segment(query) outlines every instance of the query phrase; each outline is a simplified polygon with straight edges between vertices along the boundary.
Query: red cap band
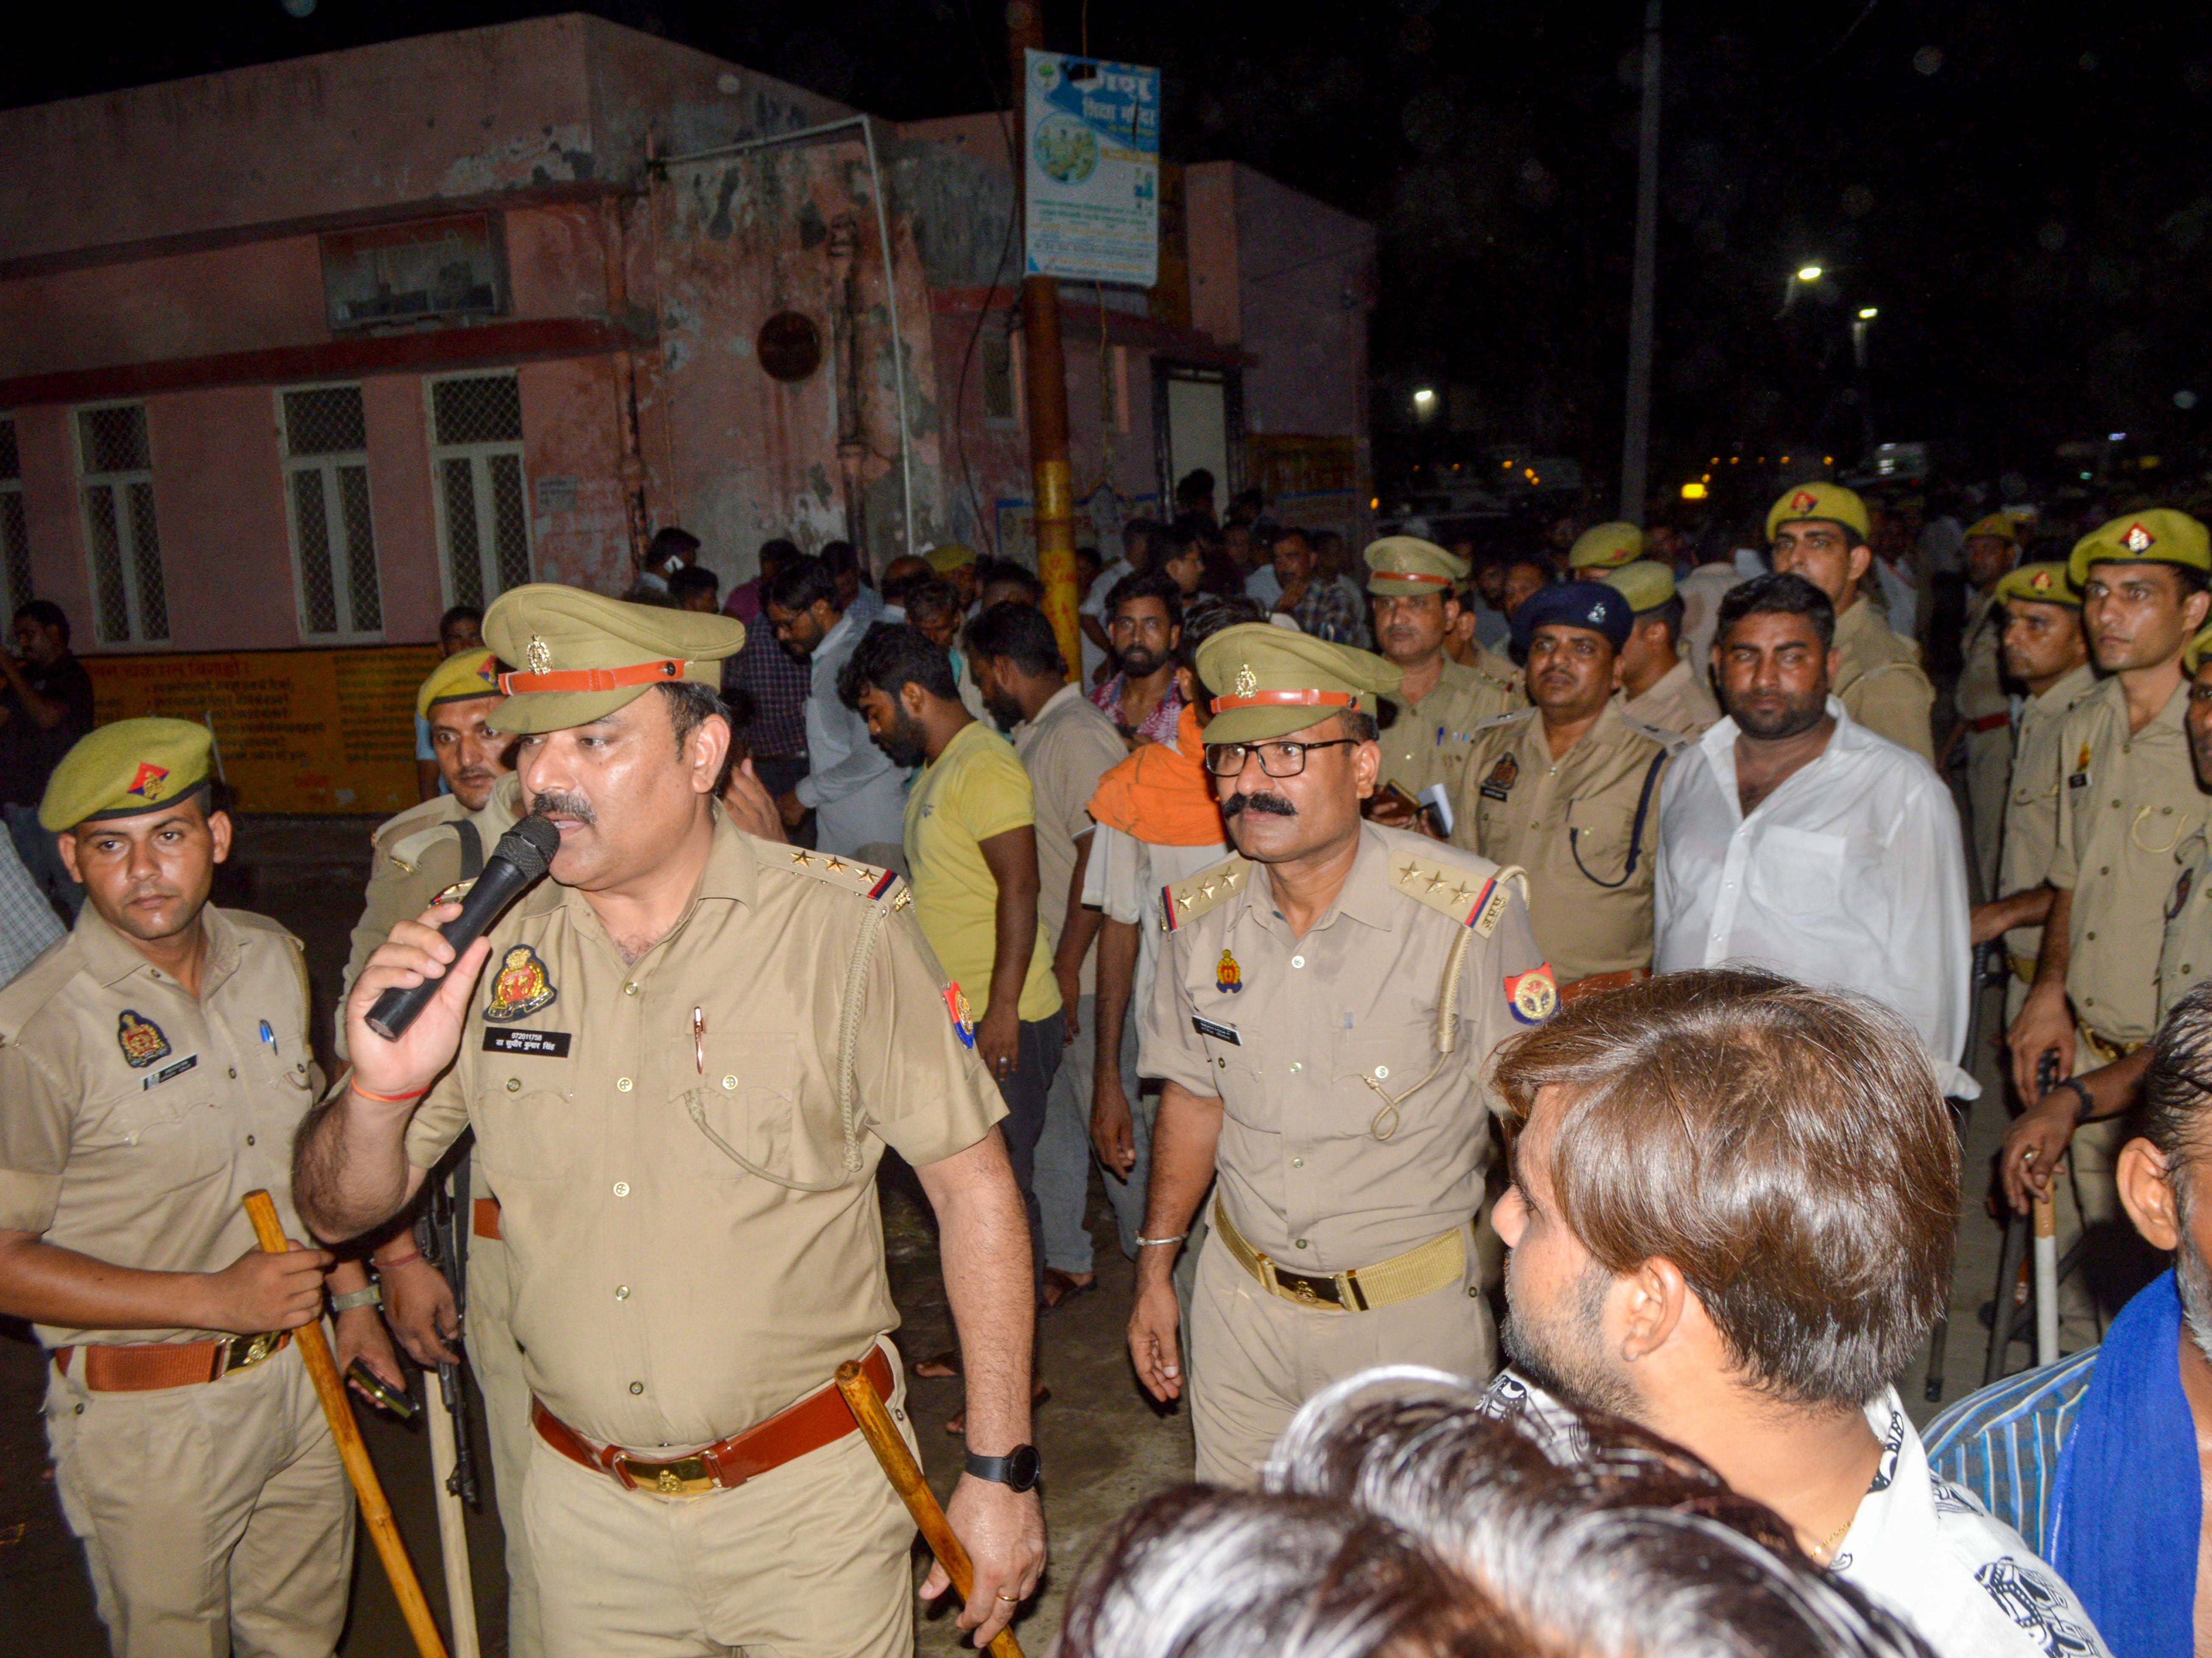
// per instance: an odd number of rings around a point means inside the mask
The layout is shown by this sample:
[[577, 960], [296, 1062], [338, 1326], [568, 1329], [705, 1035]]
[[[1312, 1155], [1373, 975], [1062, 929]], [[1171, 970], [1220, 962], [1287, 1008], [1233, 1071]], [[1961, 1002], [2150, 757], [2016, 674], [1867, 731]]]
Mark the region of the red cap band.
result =
[[1357, 699], [1354, 694], [1310, 689], [1266, 689], [1246, 694], [1215, 697], [1212, 710], [1217, 714], [1232, 709], [1260, 706], [1312, 707], [1338, 708], [1352, 706]]
[[507, 672], [498, 677], [499, 689], [506, 695], [546, 692], [598, 692], [680, 679], [689, 664], [685, 659], [670, 659], [615, 669], [581, 669], [538, 673]]

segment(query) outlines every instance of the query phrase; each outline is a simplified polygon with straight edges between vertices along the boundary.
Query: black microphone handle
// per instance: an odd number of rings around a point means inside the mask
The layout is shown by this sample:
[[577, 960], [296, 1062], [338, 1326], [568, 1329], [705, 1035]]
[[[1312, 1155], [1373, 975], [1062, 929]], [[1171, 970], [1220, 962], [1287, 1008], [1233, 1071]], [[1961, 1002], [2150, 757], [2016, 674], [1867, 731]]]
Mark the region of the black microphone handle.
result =
[[[495, 854], [487, 859], [483, 872], [464, 899], [460, 914], [439, 930], [459, 957], [488, 930], [501, 911], [536, 879], [504, 857]], [[445, 981], [443, 976], [410, 987], [393, 987], [380, 994], [366, 1017], [370, 1030], [388, 1041], [397, 1041], [428, 1005]]]

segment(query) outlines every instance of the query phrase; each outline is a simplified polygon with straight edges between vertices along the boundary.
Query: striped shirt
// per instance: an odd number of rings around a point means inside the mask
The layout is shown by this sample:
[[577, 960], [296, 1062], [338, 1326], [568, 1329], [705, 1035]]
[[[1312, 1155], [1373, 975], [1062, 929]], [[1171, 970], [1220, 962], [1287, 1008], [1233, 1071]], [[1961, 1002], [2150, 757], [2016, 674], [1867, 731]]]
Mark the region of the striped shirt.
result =
[[1972, 1394], [1945, 1410], [1929, 1424], [1924, 1436], [1929, 1464], [1936, 1475], [1972, 1492], [1990, 1513], [2016, 1528], [2040, 1556], [2049, 1553], [2051, 1499], [2063, 1447], [2075, 1424], [2100, 1350], [2092, 1347], [2040, 1369], [2032, 1369]]

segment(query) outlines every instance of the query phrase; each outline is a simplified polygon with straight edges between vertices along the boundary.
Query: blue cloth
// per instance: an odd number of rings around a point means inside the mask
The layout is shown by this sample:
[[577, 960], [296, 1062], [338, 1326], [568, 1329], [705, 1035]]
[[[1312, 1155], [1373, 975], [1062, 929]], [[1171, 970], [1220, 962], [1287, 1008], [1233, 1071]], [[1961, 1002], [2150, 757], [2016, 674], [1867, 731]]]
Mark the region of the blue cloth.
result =
[[2100, 1350], [2093, 1347], [2040, 1369], [2033, 1369], [1975, 1392], [1944, 1410], [1923, 1431], [1929, 1467], [1939, 1477], [1972, 1493], [1992, 1515], [2014, 1527], [2042, 1558], [2051, 1558], [2051, 1491], [2064, 1446], [2075, 1429]]
[[2062, 1451], [2053, 1497], [2051, 1562], [2078, 1594], [2116, 1658], [2191, 1658], [2203, 1491], [2196, 1435], [2178, 1370], [2183, 1310], [2171, 1269], [2133, 1298], [2113, 1323], [2100, 1350], [2076, 1428]]

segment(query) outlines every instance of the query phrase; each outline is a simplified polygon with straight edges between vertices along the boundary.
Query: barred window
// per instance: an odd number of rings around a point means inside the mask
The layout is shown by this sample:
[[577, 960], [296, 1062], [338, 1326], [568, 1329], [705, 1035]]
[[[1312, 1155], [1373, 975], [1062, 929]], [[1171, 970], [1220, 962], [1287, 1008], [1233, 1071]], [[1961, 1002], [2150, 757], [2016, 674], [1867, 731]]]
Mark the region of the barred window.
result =
[[511, 372], [434, 379], [428, 386], [434, 504], [438, 524], [447, 603], [484, 606], [508, 588], [527, 583], [532, 575], [523, 459], [521, 414], [518, 377]]
[[361, 387], [349, 385], [286, 390], [278, 394], [279, 425], [283, 444], [287, 506], [295, 561], [300, 622], [303, 636], [320, 640], [362, 641], [382, 637], [380, 579], [370, 511], [365, 416]]
[[117, 404], [82, 408], [75, 411], [81, 501], [91, 575], [97, 637], [106, 644], [167, 642], [169, 628], [153, 487], [153, 467], [145, 407], [140, 404]]
[[11, 617], [17, 608], [34, 597], [30, 565], [27, 531], [23, 499], [16, 428], [13, 418], [0, 417], [0, 619]]

